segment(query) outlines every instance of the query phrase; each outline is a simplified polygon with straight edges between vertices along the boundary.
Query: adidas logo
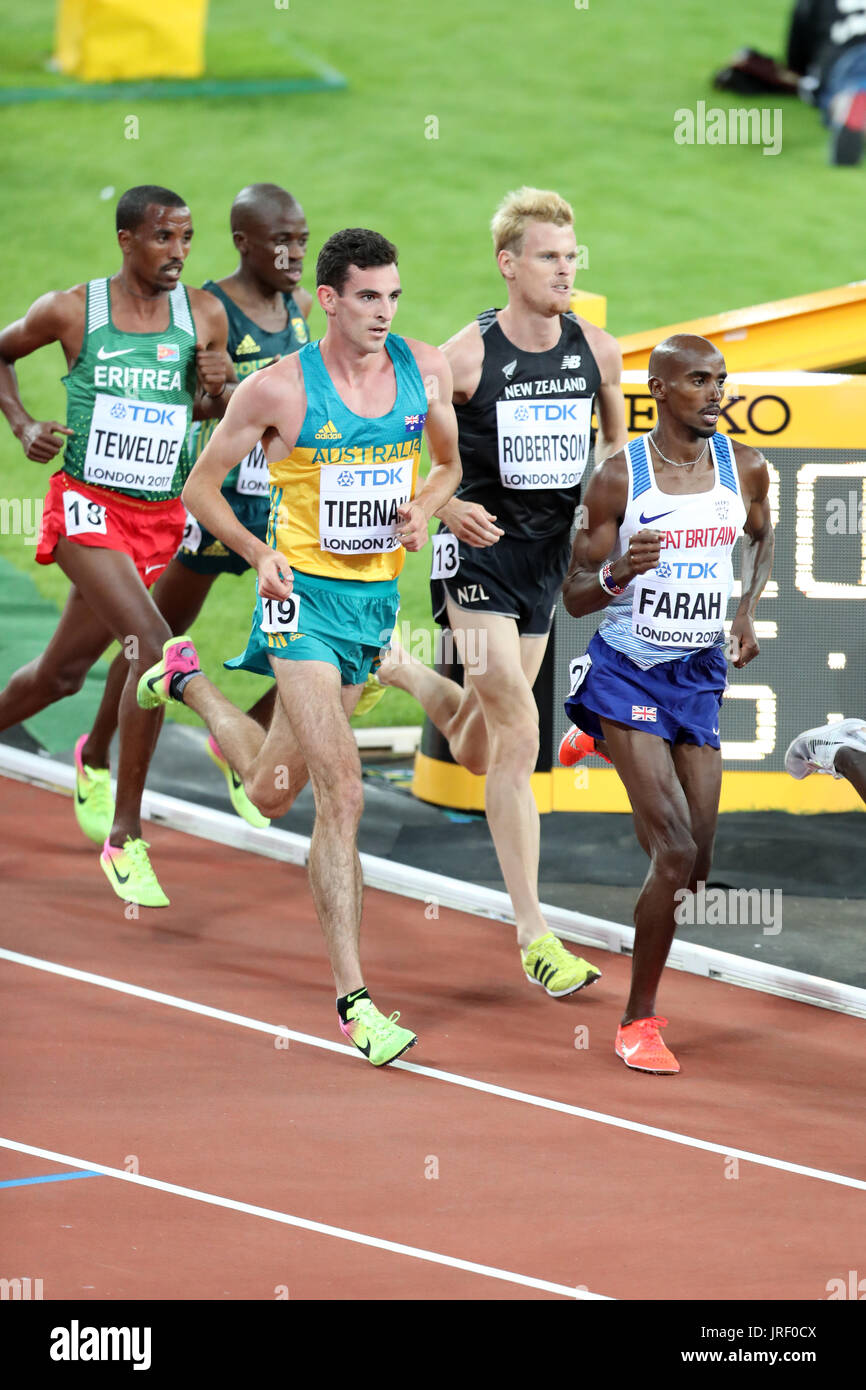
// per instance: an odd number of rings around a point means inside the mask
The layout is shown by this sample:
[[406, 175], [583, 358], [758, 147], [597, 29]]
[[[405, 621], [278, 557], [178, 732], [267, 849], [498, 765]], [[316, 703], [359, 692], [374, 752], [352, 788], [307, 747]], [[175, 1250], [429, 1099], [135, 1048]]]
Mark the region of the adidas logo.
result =
[[549, 981], [556, 971], [556, 966], [540, 957], [535, 964], [533, 972], [536, 979], [543, 985], [547, 987]]
[[326, 424], [319, 429], [314, 436], [316, 440], [338, 440], [342, 439], [342, 434], [329, 418]]
[[509, 381], [512, 377], [517, 365], [516, 359], [502, 367], [503, 374]]
[[230, 552], [220, 540], [215, 540], [200, 552], [204, 556], [218, 557], [227, 556]]
[[235, 350], [235, 355], [247, 355], [261, 351], [260, 347], [254, 340], [250, 334], [246, 334], [239, 343]]

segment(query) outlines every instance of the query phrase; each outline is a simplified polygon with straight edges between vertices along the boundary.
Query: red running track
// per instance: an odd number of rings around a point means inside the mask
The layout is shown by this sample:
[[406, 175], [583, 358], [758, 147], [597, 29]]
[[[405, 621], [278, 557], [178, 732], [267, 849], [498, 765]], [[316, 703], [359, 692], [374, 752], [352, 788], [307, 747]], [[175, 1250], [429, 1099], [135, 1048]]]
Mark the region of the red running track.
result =
[[[1, 1188], [6, 1271], [43, 1278], [44, 1299], [552, 1299], [583, 1289], [617, 1299], [823, 1299], [829, 1282], [861, 1264], [866, 1163], [860, 1020], [670, 970], [659, 1003], [671, 1022], [665, 1036], [683, 1065], [679, 1077], [630, 1073], [612, 1051], [627, 984], [629, 959], [596, 953], [603, 980], [568, 1000], [554, 1001], [524, 980], [511, 927], [452, 911], [428, 920], [423, 903], [371, 890], [366, 894], [363, 936], [367, 984], [382, 1010], [399, 1009], [420, 1040], [401, 1064], [377, 1072], [340, 1039], [332, 983], [304, 871], [152, 826], [152, 858], [173, 905], [129, 919], [98, 868], [96, 849], [80, 839], [67, 798], [6, 780], [0, 786], [3, 949], [239, 1015], [216, 1019], [0, 957], [5, 1064], [0, 1183], [101, 1164], [117, 1174]], [[57, 1155], [54, 1159], [8, 1148], [10, 1142]]]

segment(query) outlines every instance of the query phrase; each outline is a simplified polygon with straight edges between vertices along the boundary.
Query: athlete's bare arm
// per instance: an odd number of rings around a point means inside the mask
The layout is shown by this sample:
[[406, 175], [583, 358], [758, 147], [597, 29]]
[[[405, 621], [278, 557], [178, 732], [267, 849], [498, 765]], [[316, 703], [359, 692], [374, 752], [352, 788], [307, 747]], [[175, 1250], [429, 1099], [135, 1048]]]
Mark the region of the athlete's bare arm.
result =
[[86, 285], [79, 285], [70, 290], [49, 292], [35, 301], [24, 317], [12, 323], [0, 332], [0, 407], [28, 458], [42, 463], [51, 461], [63, 447], [63, 437], [75, 433], [56, 420], [36, 421], [26, 410], [21, 399], [14, 362], [53, 342], [61, 342], [69, 368], [80, 352], [84, 334]]
[[298, 438], [307, 405], [302, 373], [295, 354], [251, 375], [234, 391], [223, 420], [193, 467], [182, 494], [185, 505], [199, 522], [258, 571], [259, 592], [263, 597], [286, 598], [292, 590], [292, 576], [287, 562], [240, 523], [220, 490], [229, 471], [261, 440], [267, 457], [284, 457], [291, 452]]
[[741, 565], [742, 596], [731, 626], [732, 664], [739, 669], [760, 653], [753, 622], [756, 604], [771, 574], [774, 551], [774, 532], [768, 496], [769, 476], [766, 461], [758, 450], [733, 442], [743, 500], [747, 507]]
[[407, 340], [426, 387], [428, 404], [425, 432], [432, 465], [424, 483], [411, 501], [398, 509], [403, 522], [397, 533], [403, 545], [412, 552], [421, 549], [428, 540], [428, 522], [452, 497], [462, 477], [462, 469], [459, 456], [457, 422], [452, 401], [453, 381], [450, 367], [444, 353], [438, 349], [416, 340]]
[[599, 368], [601, 376], [601, 383], [596, 400], [596, 414], [598, 427], [595, 445], [595, 462], [597, 467], [627, 444], [628, 438], [625, 415], [625, 405], [621, 387], [622, 365], [622, 352], [615, 338], [603, 329], [576, 315]]
[[[620, 450], [596, 469], [585, 495], [585, 526], [577, 531], [562, 592], [564, 606], [571, 616], [580, 617], [607, 607], [612, 595], [599, 584], [599, 569], [612, 553], [628, 502], [628, 470], [624, 451]], [[662, 532], [646, 529], [631, 536], [628, 551], [611, 566], [611, 578], [622, 589], [637, 575], [655, 568], [659, 561]]]
[[187, 291], [196, 330], [196, 355], [199, 393], [210, 400], [220, 396], [227, 381], [227, 365], [230, 361], [227, 354], [228, 322], [224, 306], [213, 294], [201, 289], [191, 288]]
[[[443, 345], [442, 352], [447, 361], [453, 380], [452, 401], [456, 404], [465, 404], [475, 393], [480, 381], [483, 365], [483, 344], [477, 320], [473, 320]], [[457, 538], [475, 547], [486, 547], [495, 543], [504, 533], [495, 523], [496, 517], [488, 512], [480, 503], [468, 502], [452, 497], [435, 513]]]

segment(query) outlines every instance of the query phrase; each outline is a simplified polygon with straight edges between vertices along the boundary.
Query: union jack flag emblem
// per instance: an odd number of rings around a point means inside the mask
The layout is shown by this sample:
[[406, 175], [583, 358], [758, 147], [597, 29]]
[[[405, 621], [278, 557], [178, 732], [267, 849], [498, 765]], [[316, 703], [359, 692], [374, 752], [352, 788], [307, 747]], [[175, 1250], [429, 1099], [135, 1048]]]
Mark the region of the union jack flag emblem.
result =
[[426, 413], [422, 414], [405, 415], [405, 427], [407, 431], [416, 432], [422, 429], [426, 419]]
[[632, 717], [633, 721], [640, 721], [657, 722], [657, 707], [653, 707], [632, 705]]

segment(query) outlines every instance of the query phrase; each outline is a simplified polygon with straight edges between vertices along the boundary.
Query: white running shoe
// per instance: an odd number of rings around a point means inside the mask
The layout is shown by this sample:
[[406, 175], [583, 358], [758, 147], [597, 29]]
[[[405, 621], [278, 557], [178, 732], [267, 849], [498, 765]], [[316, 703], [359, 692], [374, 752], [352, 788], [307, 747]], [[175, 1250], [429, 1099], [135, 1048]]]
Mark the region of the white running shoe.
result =
[[866, 723], [861, 719], [847, 719], [805, 731], [790, 744], [785, 756], [785, 766], [788, 773], [797, 780], [802, 779], [816, 772], [828, 774], [839, 780], [842, 775], [835, 770], [835, 755], [840, 747], [849, 747], [866, 754]]

